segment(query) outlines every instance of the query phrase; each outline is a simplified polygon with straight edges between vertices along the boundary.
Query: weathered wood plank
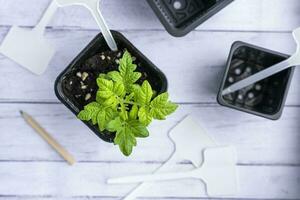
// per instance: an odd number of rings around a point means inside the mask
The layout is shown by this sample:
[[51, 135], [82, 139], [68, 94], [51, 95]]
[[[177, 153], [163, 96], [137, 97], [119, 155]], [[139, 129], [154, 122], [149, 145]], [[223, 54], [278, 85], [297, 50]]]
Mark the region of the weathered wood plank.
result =
[[[26, 163], [2, 162], [0, 166], [1, 183], [0, 194], [5, 195], [43, 195], [66, 196], [109, 196], [116, 197], [123, 196], [132, 189], [136, 185], [107, 185], [106, 180], [110, 177], [117, 177], [132, 174], [138, 174], [149, 173], [159, 166], [158, 164], [126, 163], [78, 163], [72, 167], [68, 166], [64, 163]], [[240, 187], [239, 192], [235, 197], [240, 198], [296, 199], [299, 198], [300, 192], [300, 180], [299, 167], [261, 166], [238, 166], [238, 170], [240, 179]], [[154, 187], [145, 192], [143, 196], [160, 197], [188, 197], [186, 198], [206, 197], [203, 184], [197, 180], [176, 180], [178, 181], [155, 183]], [[178, 170], [188, 170], [192, 166], [186, 165], [173, 166]]]
[[[27, 195], [15, 196], [11, 196], [7, 195], [9, 196], [5, 196], [1, 197], [0, 195], [0, 200], [37, 200], [35, 199], [44, 200], [89, 200], [119, 200], [123, 198], [119, 197], [115, 197], [101, 196], [88, 196], [90, 195], [85, 196], [81, 196], [65, 197], [49, 195], [42, 195], [38, 196]], [[161, 197], [157, 198], [154, 199], [158, 200], [183, 200], [181, 199], [188, 200], [194, 200], [194, 198], [187, 198], [165, 197]], [[199, 198], [197, 199], [206, 200], [224, 200], [224, 198]], [[153, 197], [142, 197], [140, 198], [136, 198], [139, 199], [153, 199]], [[228, 200], [231, 200], [229, 199], [225, 198]], [[248, 199], [246, 200], [250, 200], [252, 199]], [[261, 199], [259, 200], [263, 200], [265, 199]]]
[[[290, 31], [300, 25], [299, 15], [300, 2], [297, 0], [236, 0], [234, 2], [198, 28], [200, 30], [227, 30], [276, 31]], [[145, 1], [137, 0], [111, 0], [101, 2], [101, 7], [104, 16], [112, 29], [122, 30], [135, 29], [143, 30], [164, 29], [153, 12]], [[10, 1], [0, 0], [0, 25], [15, 25], [32, 26], [37, 23], [50, 0], [32, 0], [28, 1], [16, 0]], [[82, 28], [97, 29], [97, 27], [87, 10], [77, 6], [62, 9], [58, 11], [50, 26], [55, 26], [64, 27], [68, 26]]]
[[167, 120], [162, 122], [156, 120], [150, 127], [151, 136], [146, 139], [140, 139], [132, 155], [128, 158], [124, 157], [116, 146], [101, 141], [83, 124], [78, 120], [62, 105], [18, 104], [0, 104], [0, 125], [1, 129], [0, 140], [0, 160], [31, 161], [31, 160], [44, 161], [60, 161], [62, 160], [24, 121], [19, 114], [19, 108], [33, 115], [41, 124], [45, 128], [64, 146], [73, 154], [78, 161], [87, 162], [93, 162], [97, 161], [110, 162], [163, 162], [170, 156], [173, 150], [173, 145], [168, 136], [168, 132], [182, 119], [188, 114], [192, 114], [207, 130], [208, 134], [212, 136], [221, 145], [232, 145], [236, 146], [238, 154], [238, 160], [240, 164], [285, 165], [300, 165], [300, 160], [299, 155], [300, 151], [299, 118], [299, 107], [286, 107], [283, 117], [278, 121], [274, 121], [263, 119], [258, 117], [221, 107], [202, 105], [181, 105], [178, 111]]
[[[289, 33], [258, 33], [236, 32], [195, 32], [186, 37], [178, 39], [170, 37], [162, 31], [127, 31], [123, 34], [165, 73], [169, 81], [169, 90], [173, 100], [179, 102], [186, 102], [197, 103], [201, 102], [212, 103], [216, 103], [216, 96], [223, 72], [231, 44], [237, 40], [241, 40], [286, 53], [292, 53], [295, 48], [295, 43]], [[26, 71], [8, 59], [0, 55], [0, 91], [0, 101], [37, 101], [58, 102], [54, 94], [53, 85], [57, 76], [68, 64], [75, 56], [97, 33], [96, 31], [79, 31], [57, 30], [52, 30], [48, 32], [48, 37], [53, 40], [58, 50], [49, 67], [45, 74], [41, 76], [36, 76]], [[299, 82], [300, 76], [300, 71], [296, 70], [287, 102], [288, 105], [299, 105], [300, 93], [297, 82]], [[0, 31], [0, 38], [3, 38], [7, 31], [6, 27]]]

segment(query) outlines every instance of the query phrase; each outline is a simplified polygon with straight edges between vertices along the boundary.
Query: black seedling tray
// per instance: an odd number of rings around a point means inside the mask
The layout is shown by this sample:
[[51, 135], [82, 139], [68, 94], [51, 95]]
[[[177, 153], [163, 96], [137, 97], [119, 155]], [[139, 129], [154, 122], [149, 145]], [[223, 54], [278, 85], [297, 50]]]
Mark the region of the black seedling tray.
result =
[[[86, 62], [100, 53], [109, 51], [109, 47], [107, 46], [102, 34], [100, 33], [90, 42], [68, 66], [57, 78], [55, 84], [55, 93], [59, 100], [77, 116], [78, 114], [88, 102], [83, 103], [83, 102], [74, 98], [72, 94], [66, 89], [68, 86], [66, 82], [74, 79], [67, 79], [74, 76], [82, 69], [86, 70], [87, 66], [91, 64]], [[149, 81], [155, 91], [159, 94], [167, 90], [167, 80], [164, 74], [149, 60], [136, 48], [120, 33], [115, 31], [112, 31], [113, 36], [117, 44], [119, 49], [127, 49], [136, 59], [137, 67], [137, 71], [140, 71]], [[111, 133], [107, 132], [100, 132], [97, 126], [92, 125], [92, 123], [88, 122], [84, 122], [95, 134], [103, 140], [109, 142], [113, 142], [115, 135]], [[97, 66], [97, 62], [94, 62], [89, 70], [96, 68], [100, 69], [101, 73], [107, 73], [108, 68], [102, 71], [101, 66]], [[113, 65], [119, 66], [117, 63], [112, 62], [112, 66]], [[92, 78], [96, 79], [98, 75], [94, 75]], [[95, 98], [94, 96], [90, 101]], [[115, 52], [110, 52], [113, 54]]]
[[290, 57], [284, 54], [283, 54], [249, 44], [242, 42], [235, 42], [232, 46], [228, 60], [224, 76], [217, 99], [219, 104], [242, 111], [246, 112], [274, 120], [279, 119], [282, 113], [284, 105], [288, 92], [294, 69], [293, 67], [273, 75], [257, 83], [251, 85], [245, 88], [230, 94], [222, 96], [222, 91], [232, 84], [268, 67], [278, 63]]
[[183, 36], [187, 34], [198, 26], [232, 2], [234, 0], [147, 0], [151, 7], [159, 18], [161, 22], [169, 33], [174, 36], [179, 37]]

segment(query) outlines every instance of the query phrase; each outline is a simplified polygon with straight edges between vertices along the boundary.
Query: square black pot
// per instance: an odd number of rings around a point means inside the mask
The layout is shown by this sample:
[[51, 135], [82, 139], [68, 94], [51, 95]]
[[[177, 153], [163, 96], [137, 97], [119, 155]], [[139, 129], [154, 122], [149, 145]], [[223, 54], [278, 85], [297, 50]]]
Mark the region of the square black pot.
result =
[[255, 73], [280, 62], [290, 57], [284, 54], [283, 54], [249, 44], [242, 42], [235, 42], [231, 48], [225, 72], [218, 95], [217, 100], [219, 104], [242, 111], [274, 120], [279, 119], [282, 113], [285, 102], [288, 92], [294, 69], [294, 67], [285, 70], [240, 90], [230, 94], [222, 96], [223, 89], [238, 81], [243, 79]]
[[[78, 101], [74, 100], [66, 90], [64, 85], [66, 77], [71, 76], [77, 71], [83, 67], [86, 60], [101, 52], [109, 51], [109, 48], [106, 43], [102, 34], [100, 32], [79, 54], [67, 67], [57, 78], [55, 84], [55, 93], [59, 100], [77, 116], [79, 112], [83, 109], [84, 105]], [[135, 57], [138, 64], [137, 70], [143, 73], [146, 73], [148, 77], [151, 77], [150, 84], [154, 87], [152, 88], [158, 92], [158, 94], [167, 91], [167, 80], [164, 74], [149, 60], [136, 48], [120, 33], [115, 31], [112, 31], [113, 36], [117, 44], [119, 49], [126, 49]], [[88, 122], [83, 122], [99, 137], [103, 140], [107, 142], [113, 142], [114, 136], [116, 135], [108, 132], [100, 132], [97, 126], [92, 125], [92, 123]]]
[[234, 0], [147, 0], [149, 4], [156, 14], [168, 32], [172, 35], [178, 37], [184, 36], [201, 24], [232, 2]]

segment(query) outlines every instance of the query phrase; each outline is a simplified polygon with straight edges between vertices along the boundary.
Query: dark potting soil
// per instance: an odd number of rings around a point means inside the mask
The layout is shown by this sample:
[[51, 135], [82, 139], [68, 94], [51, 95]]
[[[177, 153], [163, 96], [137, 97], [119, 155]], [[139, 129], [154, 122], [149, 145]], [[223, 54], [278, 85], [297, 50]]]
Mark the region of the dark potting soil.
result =
[[[107, 73], [111, 71], [118, 70], [119, 60], [123, 55], [126, 49], [115, 52], [107, 51], [96, 54], [77, 66], [76, 66], [68, 73], [63, 77], [62, 86], [63, 93], [64, 93], [66, 98], [80, 110], [84, 109], [84, 106], [96, 100], [96, 95], [98, 88], [96, 81], [100, 73]], [[144, 80], [148, 80], [154, 90], [159, 91], [161, 90], [161, 83], [157, 79], [157, 77], [150, 76], [148, 72], [143, 69], [141, 62], [132, 55], [134, 60], [134, 63], [137, 64], [137, 71], [142, 73], [141, 78], [136, 82], [141, 85]], [[112, 142], [116, 134], [104, 130], [101, 134], [102, 134], [106, 141]]]
[[[118, 70], [119, 63], [119, 59], [122, 57], [125, 50], [115, 52], [109, 51], [98, 53], [85, 61], [82, 65], [74, 69], [69, 73], [64, 76], [62, 84], [62, 88], [68, 99], [81, 110], [82, 110], [84, 106], [91, 102], [95, 101], [98, 88], [96, 81], [100, 73], [107, 73], [111, 71]], [[142, 74], [141, 78], [136, 82], [141, 85], [144, 80], [148, 80], [153, 88], [154, 90], [160, 87], [156, 81], [151, 78], [146, 71], [144, 71], [139, 60], [134, 60], [136, 59], [133, 54], [134, 63], [137, 64], [137, 71], [141, 72]]]

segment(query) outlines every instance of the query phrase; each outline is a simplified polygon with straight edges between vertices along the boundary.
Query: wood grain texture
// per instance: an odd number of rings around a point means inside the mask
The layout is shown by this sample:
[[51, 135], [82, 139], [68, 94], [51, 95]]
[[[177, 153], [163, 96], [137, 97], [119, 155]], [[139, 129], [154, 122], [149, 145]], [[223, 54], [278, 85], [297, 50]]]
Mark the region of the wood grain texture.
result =
[[132, 155], [128, 158], [124, 157], [116, 146], [103, 142], [70, 113], [63, 105], [15, 104], [2, 104], [0, 110], [0, 127], [6, 127], [5, 131], [1, 131], [0, 138], [0, 160], [29, 161], [61, 161], [61, 158], [38, 136], [33, 131], [24, 121], [19, 115], [18, 110], [22, 109], [30, 114], [56, 139], [80, 162], [150, 162], [164, 162], [171, 154], [174, 148], [172, 143], [168, 137], [168, 132], [182, 119], [188, 114], [192, 114], [207, 130], [208, 134], [212, 136], [221, 145], [233, 145], [237, 147], [238, 157], [239, 164], [262, 165], [300, 165], [300, 160], [299, 156], [300, 152], [300, 136], [299, 132], [300, 128], [298, 121], [300, 116], [299, 107], [286, 107], [284, 114], [281, 120], [277, 121], [271, 121], [247, 114], [218, 106], [200, 105], [181, 105], [178, 111], [167, 120], [162, 122], [156, 120], [150, 127], [151, 136], [146, 139], [140, 139]]
[[[50, 163], [39, 162], [27, 163], [25, 168], [24, 163], [6, 162], [2, 162], [0, 166], [1, 181], [0, 193], [6, 195], [44, 195], [67, 196], [80, 196], [88, 194], [92, 196], [109, 196], [116, 197], [123, 196], [130, 190], [134, 188], [135, 184], [129, 185], [106, 185], [107, 178], [121, 176], [125, 174], [136, 174], [149, 173], [159, 166], [159, 164], [129, 163], [78, 163], [72, 167], [68, 166], [64, 163]], [[261, 166], [239, 166], [238, 168], [240, 179], [240, 190], [237, 196], [240, 198], [272, 198], [297, 199], [300, 194], [300, 178], [299, 167]], [[198, 180], [182, 180], [178, 181], [156, 183], [149, 192], [145, 192], [143, 196], [154, 197], [206, 197], [203, 184]], [[187, 164], [175, 166], [179, 170], [189, 170], [191, 166]]]
[[[290, 31], [299, 26], [300, 22], [299, 14], [300, 4], [299, 0], [235, 0], [235, 1], [201, 26], [196, 30], [226, 30], [231, 31], [235, 30], [252, 31]], [[101, 7], [103, 14], [111, 29], [124, 30], [149, 30], [164, 29], [163, 27], [145, 0], [109, 0], [101, 2]], [[49, 0], [30, 0], [30, 4], [28, 1], [16, 0], [10, 1], [4, 0], [0, 0], [0, 25], [8, 26], [13, 25], [32, 26], [36, 24], [41, 17], [42, 13], [49, 3]], [[86, 9], [76, 6], [60, 8], [49, 26], [69, 27], [89, 29], [98, 29], [95, 23]]]
[[[300, 94], [299, 86], [300, 70], [296, 70], [283, 115], [279, 121], [272, 121], [222, 107], [216, 104], [216, 96], [231, 44], [237, 39], [291, 55], [295, 49], [295, 44], [291, 36], [291, 31], [300, 25], [300, 0], [237, 0], [200, 26], [186, 37], [174, 38], [167, 34], [161, 24], [148, 5], [145, 0], [107, 0], [100, 3], [103, 14], [111, 28], [119, 30], [139, 49], [167, 75], [169, 82], [169, 90], [172, 100], [181, 103], [179, 110], [167, 120], [163, 122], [154, 122], [150, 127], [151, 137], [138, 141], [138, 146], [130, 158], [123, 157], [116, 146], [103, 142], [88, 129], [58, 101], [54, 94], [53, 85], [57, 76], [91, 39], [99, 32], [97, 27], [87, 10], [77, 6], [59, 9], [46, 31], [46, 37], [53, 41], [57, 48], [57, 52], [45, 74], [38, 78], [0, 54], [0, 200], [85, 200], [92, 199], [99, 200], [120, 199], [136, 185], [118, 186], [107, 186], [104, 181], [109, 177], [115, 177], [139, 173], [149, 173], [162, 164], [170, 155], [175, 147], [168, 137], [168, 132], [182, 119], [188, 114], [192, 114], [206, 129], [208, 134], [214, 138], [220, 145], [234, 145], [238, 152], [238, 166], [240, 178], [240, 191], [236, 196], [216, 199], [234, 200], [239, 199], [251, 200], [292, 199], [300, 199], [300, 126], [299, 122], [300, 108], [299, 100]], [[36, 25], [50, 0], [0, 0], [0, 44], [12, 25], [19, 25], [27, 28]], [[141, 199], [187, 200], [198, 199], [208, 200], [204, 192], [204, 188], [200, 181], [192, 180], [156, 183]], [[19, 114], [20, 108], [28, 112], [65, 147], [80, 161], [73, 167], [68, 166], [24, 121]], [[181, 162], [173, 165], [176, 170], [186, 170], [192, 168], [188, 162]]]
[[[123, 31], [122, 33], [139, 49], [165, 73], [169, 82], [169, 90], [173, 100], [177, 102], [194, 103], [215, 103], [218, 90], [230, 48], [233, 42], [239, 40], [254, 44], [284, 53], [291, 54], [295, 49], [295, 44], [290, 33], [222, 32], [194, 32], [183, 38], [171, 38], [163, 31]], [[34, 101], [59, 102], [54, 94], [54, 81], [58, 75], [80, 51], [97, 33], [97, 31], [87, 31], [51, 30], [47, 33], [48, 38], [52, 39], [58, 50], [45, 74], [38, 77], [28, 72], [5, 57], [0, 56], [0, 74], [6, 74], [0, 78], [0, 85], [5, 86], [0, 88], [0, 101]], [[299, 105], [300, 93], [299, 87], [297, 83], [300, 79], [300, 71], [297, 69], [294, 75], [292, 86], [287, 101], [287, 105]], [[0, 38], [3, 38], [7, 31], [7, 28], [2, 28], [0, 32]], [[12, 90], [11, 87], [18, 88], [17, 90]]]
[[[85, 196], [67, 197], [48, 195], [19, 195], [21, 196], [13, 195], [6, 195], [1, 197], [0, 196], [0, 200], [37, 200], [35, 199], [42, 200], [75, 200], [73, 199], [80, 200], [117, 200], [122, 199], [121, 197], [109, 196]], [[176, 197], [161, 197], [157, 198], [149, 197], [140, 197], [142, 198], [138, 198], [138, 200], [152, 199], [171, 200], [193, 200], [196, 198]], [[225, 198], [198, 198], [196, 199], [207, 200], [221, 200]], [[233, 200], [235, 199], [230, 198], [227, 198], [227, 200]], [[269, 200], [267, 199], [260, 199], [263, 200]], [[252, 199], [247, 199], [250, 200]]]

